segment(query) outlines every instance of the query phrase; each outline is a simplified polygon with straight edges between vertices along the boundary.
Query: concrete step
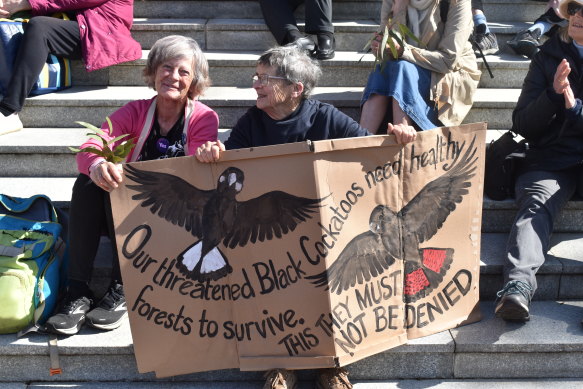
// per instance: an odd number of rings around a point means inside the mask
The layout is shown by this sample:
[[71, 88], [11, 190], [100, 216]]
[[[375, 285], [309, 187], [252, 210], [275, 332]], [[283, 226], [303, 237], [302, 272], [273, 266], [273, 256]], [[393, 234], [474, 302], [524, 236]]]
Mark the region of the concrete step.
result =
[[[236, 18], [253, 19], [262, 17], [261, 9], [258, 2], [245, 0], [237, 1], [194, 0], [182, 1], [172, 1], [172, 7], [168, 7], [168, 1], [158, 1], [142, 1], [134, 3], [134, 16], [142, 18], [171, 18], [177, 15], [186, 18], [196, 18], [200, 17], [209, 18]], [[358, 18], [378, 18], [382, 1], [380, 0], [335, 0], [333, 7], [333, 20], [344, 20]], [[295, 11], [296, 20], [300, 21], [304, 20], [305, 8], [302, 3]]]
[[83, 128], [27, 128], [22, 131], [5, 135], [0, 144], [0, 176], [9, 177], [72, 177], [78, 175], [74, 154], [68, 147], [79, 147], [87, 138], [87, 130]]
[[[38, 178], [59, 177], [74, 177], [78, 174], [74, 154], [68, 147], [78, 148], [86, 139], [87, 130], [83, 128], [26, 128], [20, 132], [4, 135], [0, 144], [0, 177], [34, 177]], [[506, 131], [491, 129], [487, 132], [486, 145], [500, 136]], [[223, 141], [227, 140], [231, 129], [219, 129], [219, 139]]]
[[[496, 379], [463, 379], [433, 380], [428, 379], [424, 380], [378, 380], [373, 382], [366, 380], [351, 380], [355, 389], [422, 389], [427, 388], [450, 389], [488, 389], [494, 387], [502, 389], [510, 389], [519, 387], [525, 389], [545, 389], [551, 387], [560, 387], [564, 389], [573, 389], [580, 388], [583, 383], [583, 379], [508, 379], [504, 380]], [[0, 389], [57, 389], [74, 387], [81, 389], [258, 389], [265, 383], [263, 381], [239, 382], [218, 381], [205, 383], [195, 382], [169, 382], [157, 381], [155, 382], [87, 382], [53, 383], [32, 382], [28, 385], [23, 383], [0, 383]], [[307, 389], [315, 387], [313, 381], [309, 380], [298, 381], [297, 389]]]
[[[190, 36], [197, 40], [203, 50], [231, 50], [235, 48], [242, 50], [254, 50], [263, 51], [276, 45], [276, 41], [259, 14], [256, 19], [227, 18], [207, 19], [191, 19], [169, 18], [165, 19], [159, 18], [135, 18], [131, 31], [134, 38], [141, 44], [143, 49], [149, 49], [155, 41], [164, 36], [176, 34]], [[378, 30], [378, 22], [374, 21], [374, 16], [368, 19], [358, 20], [346, 20], [334, 21], [334, 25], [337, 51], [356, 51], [362, 49], [373, 33]], [[298, 27], [303, 31], [304, 25], [299, 22]]]
[[[69, 147], [78, 148], [87, 138], [87, 130], [83, 128], [26, 128], [20, 132], [4, 135], [0, 144], [0, 177], [76, 177], [78, 173], [74, 152]], [[227, 139], [231, 129], [219, 129], [219, 138], [223, 141]]]
[[[534, 301], [531, 306], [531, 321], [525, 324], [507, 323], [493, 317], [493, 302], [481, 302], [484, 319], [480, 322], [410, 341], [409, 343], [370, 357], [348, 366], [351, 379], [356, 382], [365, 380], [374, 383], [399, 379], [438, 379], [442, 380], [489, 379], [525, 379], [529, 382], [539, 378], [575, 378], [565, 384], [579, 382], [583, 375], [583, 330], [580, 323], [583, 313], [583, 301]], [[102, 333], [84, 327], [79, 335], [59, 339], [59, 351], [63, 374], [50, 377], [48, 373], [49, 363], [46, 335], [33, 335], [18, 339], [13, 335], [0, 335], [0, 361], [1, 381], [14, 383], [44, 381], [46, 386], [50, 382], [105, 381], [110, 382], [131, 381], [148, 382], [197, 383], [203, 387], [211, 383], [221, 382], [240, 383], [261, 382], [261, 372], [243, 372], [233, 369], [184, 375], [158, 381], [151, 373], [143, 374], [137, 373], [129, 324], [126, 320], [118, 330]], [[313, 371], [301, 371], [299, 375], [301, 381], [313, 380]]]
[[[68, 208], [68, 202], [70, 201], [71, 191], [75, 178], [74, 176], [66, 177], [36, 177], [14, 176], [12, 177], [0, 177], [0, 187], [4, 193], [20, 197], [27, 197], [39, 193], [45, 193], [59, 205]], [[494, 201], [485, 197], [483, 203], [483, 213], [482, 232], [508, 232], [515, 215], [516, 207], [513, 198], [501, 201]], [[564, 232], [572, 233], [582, 231], [581, 224], [583, 217], [583, 200], [575, 199], [568, 202], [568, 203], [556, 221], [554, 227], [555, 233]]]
[[[164, 36], [176, 34], [190, 36], [196, 40], [203, 50], [222, 50], [259, 51], [263, 51], [277, 44], [262, 18], [249, 19], [224, 17], [211, 19], [197, 18], [174, 18], [135, 18], [131, 31], [134, 38], [141, 44], [143, 49], [149, 49], [155, 41]], [[379, 31], [379, 22], [377, 16], [371, 16], [360, 19], [354, 17], [349, 20], [337, 20], [333, 22], [335, 31], [336, 47], [337, 51], [361, 51], [374, 32]], [[506, 46], [506, 41], [510, 40], [516, 33], [525, 29], [532, 25], [532, 21], [517, 21], [513, 19], [507, 22], [488, 22], [490, 30], [496, 34], [500, 48], [505, 52], [512, 52]], [[297, 27], [304, 31], [304, 24], [300, 22]]]
[[[546, 260], [537, 273], [537, 280], [538, 286], [533, 300], [583, 299], [583, 233], [579, 232], [572, 233], [555, 233], [551, 238], [550, 248]], [[481, 300], [496, 300], [496, 294], [504, 285], [502, 273], [505, 257], [506, 242], [508, 238], [508, 233], [483, 233], [481, 239], [480, 295]]]
[[[255, 71], [255, 64], [262, 52], [258, 51], [221, 51], [212, 50], [204, 52], [209, 63], [210, 75], [214, 86], [226, 86], [246, 88], [251, 87], [250, 78]], [[353, 51], [338, 51], [334, 59], [320, 62], [323, 73], [318, 85], [322, 87], [362, 86], [366, 85], [368, 76], [373, 67], [374, 61], [374, 55]], [[145, 65], [149, 50], [144, 50], [141, 59], [93, 72], [86, 72], [83, 67], [81, 61], [73, 61], [72, 67], [73, 85], [80, 86], [144, 86], [142, 71]], [[479, 57], [478, 62], [483, 73], [480, 84], [480, 88], [520, 88], [531, 61], [523, 57], [508, 53], [502, 53], [498, 55], [487, 55], [486, 59], [493, 73], [494, 79], [489, 76], [484, 65], [483, 59]]]
[[[419, 389], [428, 388], [451, 389], [487, 389], [493, 387], [504, 389], [516, 388], [533, 389], [544, 389], [550, 387], [560, 387], [566, 389], [578, 389], [583, 381], [579, 379], [570, 379], [502, 380], [495, 380], [380, 380], [372, 382], [365, 380], [351, 380], [355, 389]], [[24, 389], [29, 388], [46, 389], [51, 388], [55, 389], [68, 388], [72, 385], [77, 388], [84, 389], [107, 389], [116, 388], [123, 389], [150, 388], [163, 389], [255, 389], [262, 387], [264, 381], [244, 382], [223, 382], [202, 383], [192, 382], [179, 383], [159, 382], [129, 382], [119, 383], [99, 382], [49, 383], [30, 383], [30, 385], [15, 383], [0, 384], [0, 389]], [[298, 381], [297, 389], [306, 389], [315, 387], [312, 380]]]
[[489, 22], [532, 22], [538, 18], [546, 9], [546, 2], [543, 1], [537, 2], [526, 0], [483, 0], [484, 12]]
[[[252, 19], [261, 17], [261, 11], [258, 2], [246, 0], [236, 1], [195, 0], [179, 1], [172, 1], [172, 7], [168, 7], [168, 1], [153, 0], [134, 2], [134, 16], [141, 18], [171, 18], [177, 15], [186, 18], [237, 18]], [[532, 22], [545, 11], [546, 6], [545, 2], [534, 2], [526, 0], [483, 0], [484, 12], [489, 20], [503, 22], [519, 21], [526, 22]], [[333, 20], [361, 19], [370, 18], [378, 21], [382, 0], [335, 0], [333, 7]], [[304, 19], [305, 11], [304, 5], [300, 5], [295, 12], [296, 19], [300, 21]]]
[[[155, 92], [147, 87], [115, 86], [103, 87], [78, 86], [60, 92], [27, 99], [21, 117], [25, 127], [72, 127], [77, 120], [92, 123], [100, 123], [115, 110], [130, 101], [137, 99], [144, 99], [153, 96]], [[511, 114], [520, 93], [519, 89], [486, 88], [477, 90], [474, 106], [463, 122], [467, 123], [487, 121], [490, 127], [502, 129], [511, 127]], [[232, 128], [236, 122], [256, 100], [256, 92], [251, 88], [223, 87], [211, 87], [200, 100], [218, 112], [221, 127]], [[363, 86], [356, 87], [319, 87], [314, 89], [313, 98], [332, 104], [353, 118], [358, 120], [360, 113], [360, 102]]]
[[[26, 128], [20, 132], [4, 135], [1, 140], [0, 147], [0, 177], [74, 177], [78, 174], [74, 154], [68, 147], [78, 148], [86, 139], [87, 130], [83, 128]], [[502, 135], [505, 131], [491, 129], [487, 133], [486, 144]], [[229, 137], [230, 129], [219, 129], [219, 139], [225, 141]]]

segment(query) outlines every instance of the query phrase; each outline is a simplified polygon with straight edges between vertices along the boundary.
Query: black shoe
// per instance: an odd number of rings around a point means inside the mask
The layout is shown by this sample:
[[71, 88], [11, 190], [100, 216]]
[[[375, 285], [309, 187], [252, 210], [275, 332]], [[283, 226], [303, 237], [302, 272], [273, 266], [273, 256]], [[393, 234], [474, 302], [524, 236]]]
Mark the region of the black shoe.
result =
[[78, 333], [86, 319], [86, 313], [90, 310], [92, 302], [90, 298], [85, 296], [75, 297], [66, 296], [57, 311], [57, 314], [49, 318], [45, 324], [47, 331], [58, 334], [71, 335]]
[[306, 52], [309, 56], [313, 55], [315, 48], [315, 44], [313, 40], [309, 38], [305, 37], [301, 37], [292, 42], [285, 46], [291, 46], [296, 47], [301, 50]]
[[496, 37], [494, 33], [475, 33], [473, 42], [474, 48], [474, 52], [476, 56], [486, 55], [490, 55], [498, 53], [499, 49]]
[[119, 327], [124, 318], [127, 316], [127, 307], [122, 284], [116, 284], [111, 285], [108, 291], [98, 304], [97, 307], [89, 312], [86, 317], [88, 325], [101, 330], [112, 330]]
[[514, 38], [507, 42], [508, 46], [511, 47], [516, 54], [523, 55], [531, 59], [539, 50], [539, 41], [541, 34], [539, 29], [535, 29], [534, 31], [526, 30], [519, 32]]
[[532, 288], [526, 283], [519, 281], [511, 281], [506, 284], [504, 288], [497, 293], [498, 300], [495, 309], [495, 315], [507, 321], [515, 321], [524, 322], [530, 320], [529, 311], [529, 304], [530, 304]]
[[335, 54], [335, 39], [333, 35], [322, 34], [318, 34], [317, 39], [317, 45], [315, 53], [315, 57], [320, 60], [325, 60], [334, 58]]

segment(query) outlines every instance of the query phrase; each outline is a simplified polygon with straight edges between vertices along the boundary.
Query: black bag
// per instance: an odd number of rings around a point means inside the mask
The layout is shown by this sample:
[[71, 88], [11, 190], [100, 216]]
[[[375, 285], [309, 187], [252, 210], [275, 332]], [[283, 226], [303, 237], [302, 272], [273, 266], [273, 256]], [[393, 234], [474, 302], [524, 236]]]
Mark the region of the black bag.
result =
[[524, 152], [527, 148], [526, 140], [516, 141], [516, 136], [512, 131], [508, 131], [499, 138], [491, 142], [486, 151], [484, 186], [484, 190], [487, 196], [494, 200], [503, 200], [514, 195], [514, 182], [516, 166], [516, 159], [524, 156]]

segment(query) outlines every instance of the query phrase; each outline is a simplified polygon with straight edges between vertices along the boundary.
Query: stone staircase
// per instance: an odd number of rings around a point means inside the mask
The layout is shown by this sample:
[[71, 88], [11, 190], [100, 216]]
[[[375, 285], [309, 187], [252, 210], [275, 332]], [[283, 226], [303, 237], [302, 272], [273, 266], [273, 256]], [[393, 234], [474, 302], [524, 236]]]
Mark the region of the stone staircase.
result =
[[[355, 388], [478, 388], [491, 386], [537, 388], [560, 385], [565, 388], [583, 387], [583, 258], [583, 201], [571, 201], [559, 219], [548, 259], [539, 272], [539, 289], [532, 306], [532, 321], [524, 325], [506, 323], [492, 317], [494, 294], [502, 285], [501, 269], [506, 236], [515, 211], [513, 200], [497, 202], [485, 198], [483, 206], [481, 292], [484, 319], [478, 323], [426, 337], [348, 366]], [[131, 100], [150, 97], [155, 93], [145, 87], [140, 74], [150, 47], [156, 39], [168, 34], [182, 34], [195, 37], [207, 55], [214, 85], [201, 100], [218, 112], [223, 140], [241, 114], [254, 103], [255, 94], [249, 85], [255, 62], [261, 52], [276, 43], [263, 22], [257, 1], [238, 0], [224, 1], [196, 0], [189, 1], [136, 1], [133, 35], [143, 46], [143, 59], [87, 74], [79, 62], [73, 63], [74, 88], [57, 93], [28, 99], [21, 116], [26, 130], [0, 137], [0, 192], [18, 196], [46, 193], [61, 206], [67, 208], [76, 172], [74, 157], [67, 146], [80, 146], [86, 131], [74, 123], [82, 121], [98, 124], [116, 109]], [[17, 339], [14, 335], [0, 336], [0, 389], [75, 387], [92, 388], [258, 388], [261, 384], [261, 373], [232, 370], [194, 374], [158, 380], [151, 374], [139, 374], [136, 368], [128, 322], [109, 334], [83, 329], [80, 335], [58, 339], [63, 375], [50, 376], [46, 334]], [[377, 26], [381, 0], [334, 0], [334, 16], [337, 44], [337, 58], [322, 62], [323, 78], [313, 97], [331, 103], [358, 120], [360, 96], [373, 60], [371, 56], [358, 53]], [[511, 117], [529, 61], [503, 50], [502, 54], [486, 57], [496, 78], [483, 74], [474, 107], [464, 122], [488, 121], [488, 138], [493, 139], [511, 126]], [[544, 11], [544, 4], [521, 0], [485, 0], [485, 13], [501, 45]], [[102, 291], [110, 269], [109, 244], [104, 238], [96, 272], [95, 290]], [[301, 372], [301, 388], [311, 387], [312, 372]]]

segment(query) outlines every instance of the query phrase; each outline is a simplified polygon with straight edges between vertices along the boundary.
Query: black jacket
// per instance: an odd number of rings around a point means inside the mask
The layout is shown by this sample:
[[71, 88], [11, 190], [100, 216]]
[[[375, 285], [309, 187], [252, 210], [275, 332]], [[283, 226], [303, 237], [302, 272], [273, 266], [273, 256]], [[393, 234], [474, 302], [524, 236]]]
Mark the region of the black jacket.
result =
[[[564, 42], [559, 38], [559, 34], [555, 34], [552, 38], [547, 41], [533, 59], [523, 85], [520, 97], [513, 113], [513, 130], [527, 139], [530, 147], [526, 152], [526, 157], [522, 165], [524, 170], [545, 170], [556, 171], [580, 165], [583, 160], [583, 118], [580, 100], [583, 96], [583, 62], [573, 44]], [[571, 67], [569, 78], [570, 84], [578, 103], [573, 109], [566, 109], [563, 96], [555, 93], [553, 87], [554, 76], [558, 66], [563, 58], [567, 59]]]
[[320, 140], [366, 136], [371, 134], [365, 129], [360, 127], [358, 123], [331, 105], [316, 100], [308, 99], [303, 101], [298, 109], [288, 117], [282, 120], [273, 120], [264, 112], [255, 106], [251, 108], [241, 117], [233, 128], [229, 137], [225, 144], [226, 149], [234, 149], [272, 145], [310, 140], [315, 141]]

